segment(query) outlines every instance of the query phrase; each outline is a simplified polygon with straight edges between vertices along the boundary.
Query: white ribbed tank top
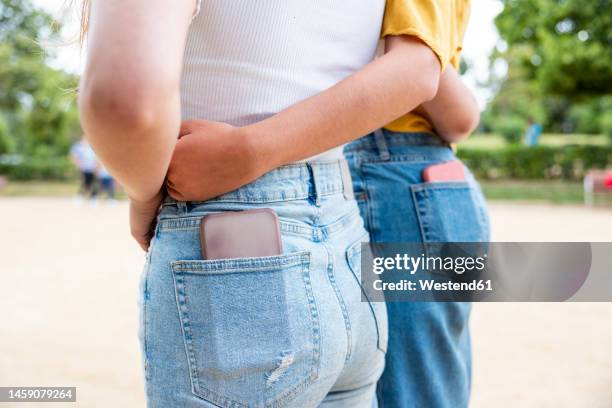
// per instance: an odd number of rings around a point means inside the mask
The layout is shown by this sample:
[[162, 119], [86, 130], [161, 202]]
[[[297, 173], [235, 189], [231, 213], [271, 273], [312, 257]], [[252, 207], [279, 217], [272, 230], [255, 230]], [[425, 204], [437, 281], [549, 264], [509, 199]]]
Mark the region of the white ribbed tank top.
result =
[[[204, 119], [229, 123], [236, 126], [242, 126], [262, 120], [306, 98], [321, 92], [337, 83], [372, 60], [376, 52], [386, 0], [202, 0], [197, 14], [191, 24], [187, 38], [181, 87], [182, 119]], [[309, 159], [321, 161], [334, 160], [343, 157], [340, 147]]]

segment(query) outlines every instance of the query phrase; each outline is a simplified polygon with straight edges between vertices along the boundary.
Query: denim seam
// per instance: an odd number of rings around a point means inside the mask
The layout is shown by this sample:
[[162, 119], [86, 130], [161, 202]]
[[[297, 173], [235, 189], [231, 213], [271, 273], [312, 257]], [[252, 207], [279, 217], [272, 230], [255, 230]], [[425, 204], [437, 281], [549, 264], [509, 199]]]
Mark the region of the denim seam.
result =
[[395, 154], [391, 153], [391, 156], [386, 160], [382, 160], [378, 157], [363, 158], [362, 161], [363, 164], [380, 164], [403, 163], [418, 163], [435, 162], [439, 161], [436, 157], [432, 157], [432, 155], [418, 154]]
[[346, 261], [352, 274], [360, 288], [361, 293], [368, 303], [375, 324], [377, 336], [377, 348], [384, 353], [386, 353], [386, 349], [381, 346], [381, 336], [377, 314], [373, 303], [367, 293], [355, 271], [353, 265], [351, 261], [354, 253], [357, 252], [357, 248], [359, 248], [359, 252], [361, 256], [361, 247], [363, 243], [365, 238], [370, 236], [366, 233], [359, 239], [355, 242], [349, 246], [346, 252]]
[[424, 199], [428, 199], [426, 190], [422, 189], [416, 188], [418, 186], [412, 185], [410, 187], [411, 193], [417, 214], [417, 218], [423, 242], [429, 242], [429, 235], [426, 226], [424, 225], [425, 221], [422, 218], [426, 217], [425, 204], [423, 200], [419, 200], [419, 193]]
[[[281, 219], [280, 224], [281, 232], [295, 235], [304, 236], [310, 238], [313, 236], [313, 231], [320, 230], [324, 230], [328, 236], [332, 236], [339, 232], [342, 232], [344, 228], [359, 220], [360, 215], [357, 209], [326, 225], [320, 226], [306, 226]], [[195, 229], [199, 229], [202, 216], [187, 216], [182, 215], [178, 217], [168, 218], [163, 218], [158, 221], [158, 228], [160, 232], [165, 231], [190, 231]]]
[[190, 322], [184, 318], [184, 313], [186, 309], [186, 297], [184, 281], [182, 275], [172, 273], [175, 284], [175, 292], [180, 321], [184, 340], [184, 345], [189, 368], [192, 393], [199, 396], [199, 380], [196, 365], [195, 353], [194, 353], [192, 345], [192, 336]]
[[[385, 141], [389, 147], [396, 146], [424, 146], [447, 147], [443, 141], [435, 138], [439, 137], [434, 133], [425, 132], [407, 133], [402, 132], [389, 134], [386, 130], [385, 133]], [[346, 152], [350, 153], [361, 150], [370, 150], [378, 148], [375, 141], [371, 136], [367, 136], [351, 143], [345, 151]], [[417, 140], [421, 136], [426, 136], [432, 139], [422, 140], [424, 139]], [[411, 141], [406, 139], [414, 139]]]
[[149, 299], [149, 293], [148, 282], [149, 276], [152, 266], [152, 259], [154, 247], [154, 242], [157, 238], [157, 235], [159, 231], [159, 225], [157, 222], [155, 225], [153, 236], [149, 244], [149, 248], [146, 257], [146, 269], [144, 270], [143, 283], [143, 295], [142, 313], [143, 325], [143, 343], [144, 365], [145, 382], [150, 382], [151, 376], [149, 366], [150, 356], [149, 358], [148, 339], [148, 331], [150, 325], [148, 319], [147, 306]]
[[308, 262], [310, 255], [310, 251], [303, 251], [301, 252], [283, 255], [263, 257], [239, 258], [230, 259], [202, 260], [176, 261], [171, 262], [172, 268], [175, 273], [207, 274], [205, 275], [269, 271], [272, 268], [288, 268]]
[[[254, 204], [260, 204], [306, 200], [311, 196], [306, 192], [305, 193], [293, 194], [269, 194], [255, 198], [246, 194], [223, 198], [218, 198], [203, 202], [198, 201], [188, 202], [193, 206], [214, 203]], [[322, 190], [319, 194], [321, 197], [326, 196], [330, 196], [343, 193], [343, 184], [333, 183], [328, 184], [321, 184]], [[162, 204], [162, 207], [169, 207], [176, 206], [176, 203], [172, 202], [167, 202]]]
[[451, 189], [464, 189], [471, 190], [474, 188], [466, 181], [447, 181], [443, 182], [429, 182], [414, 184], [410, 187], [418, 191], [432, 190]]
[[149, 326], [147, 308], [148, 301], [149, 297], [148, 286], [148, 279], [151, 268], [151, 257], [152, 247], [150, 247], [150, 251], [147, 255], [147, 266], [144, 272], [145, 273], [143, 285], [143, 302], [142, 306], [143, 332], [143, 343], [144, 365], [144, 369], [145, 379], [148, 383], [150, 380], [149, 358], [148, 341], [148, 332]]
[[[377, 229], [376, 217], [374, 215], [374, 202], [371, 198], [372, 196], [368, 181], [364, 174], [362, 178], [364, 191], [366, 194], [365, 206], [366, 208], [366, 215], [368, 219], [369, 228], [368, 231], [370, 231], [371, 239]], [[362, 168], [360, 167], [360, 173]]]
[[302, 267], [303, 278], [311, 316], [313, 340], [313, 372], [311, 375], [311, 380], [316, 380], [319, 375], [320, 353], [320, 331], [318, 315], [318, 310], [310, 276], [310, 272], [311, 258], [308, 259], [308, 264], [303, 264]]
[[328, 255], [327, 273], [329, 281], [336, 295], [344, 319], [347, 337], [347, 350], [345, 360], [345, 365], [349, 361], [352, 354], [352, 341], [351, 324], [347, 308], [335, 279], [334, 268], [334, 255], [327, 244], [323, 244], [326, 250]]

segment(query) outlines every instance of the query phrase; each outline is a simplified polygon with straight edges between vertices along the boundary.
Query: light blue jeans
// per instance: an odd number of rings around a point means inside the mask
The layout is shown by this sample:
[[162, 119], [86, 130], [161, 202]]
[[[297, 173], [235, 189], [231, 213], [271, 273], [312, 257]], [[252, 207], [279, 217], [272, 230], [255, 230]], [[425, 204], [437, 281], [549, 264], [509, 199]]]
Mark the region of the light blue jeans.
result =
[[[141, 323], [140, 332], [148, 407], [179, 407], [376, 407], [375, 387], [383, 368], [387, 337], [386, 305], [361, 302], [360, 269], [360, 242], [368, 240], [356, 201], [346, 198], [339, 163], [323, 164], [295, 164], [272, 171], [251, 184], [207, 202], [177, 202], [168, 198], [164, 203], [141, 280]], [[203, 260], [200, 247], [199, 227], [201, 218], [212, 213], [262, 208], [273, 208], [279, 216], [284, 254], [279, 256], [215, 260]]]
[[[466, 181], [426, 183], [422, 178], [422, 171], [428, 166], [456, 159], [452, 150], [433, 134], [399, 133], [381, 130], [352, 143], [345, 148], [345, 154], [350, 164], [354, 188], [366, 226], [374, 243], [485, 242], [489, 240], [489, 219], [485, 201], [480, 188], [466, 167]], [[389, 302], [387, 306], [389, 319], [389, 344], [385, 370], [377, 386], [380, 408], [463, 408], [468, 406], [471, 380], [471, 353], [469, 327], [470, 304], [455, 302]]]

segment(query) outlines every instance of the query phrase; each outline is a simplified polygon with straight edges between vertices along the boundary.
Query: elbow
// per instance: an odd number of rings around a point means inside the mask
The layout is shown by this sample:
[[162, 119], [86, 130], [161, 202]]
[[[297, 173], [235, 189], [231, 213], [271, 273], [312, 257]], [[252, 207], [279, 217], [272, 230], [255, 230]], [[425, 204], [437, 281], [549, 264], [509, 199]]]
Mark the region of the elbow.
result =
[[457, 129], [459, 134], [463, 135], [463, 139], [467, 138], [478, 126], [480, 121], [480, 113], [478, 109], [474, 109], [470, 114], [466, 114], [457, 124]]
[[107, 137], [114, 135], [124, 137], [131, 135], [141, 135], [154, 126], [162, 113], [162, 105], [168, 98], [145, 81], [136, 79], [131, 81], [93, 79], [89, 80], [83, 80], [79, 94], [79, 108], [82, 124], [88, 136], [95, 138], [97, 134], [103, 134]]
[[463, 115], [459, 118], [451, 125], [451, 129], [448, 129], [447, 134], [445, 138], [448, 142], [453, 143], [457, 143], [462, 141], [468, 138], [474, 131], [478, 127], [480, 119], [480, 113], [476, 110], [470, 114]]

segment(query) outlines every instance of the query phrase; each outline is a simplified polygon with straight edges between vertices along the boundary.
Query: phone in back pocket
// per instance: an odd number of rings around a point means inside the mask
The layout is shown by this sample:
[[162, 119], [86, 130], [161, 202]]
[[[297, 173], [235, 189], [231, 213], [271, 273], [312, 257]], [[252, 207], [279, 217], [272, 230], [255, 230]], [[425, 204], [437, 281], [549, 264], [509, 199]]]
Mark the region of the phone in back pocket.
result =
[[458, 160], [451, 160], [443, 163], [432, 165], [424, 169], [422, 174], [424, 182], [437, 182], [460, 181], [465, 181], [466, 178], [463, 164]]
[[257, 257], [280, 255], [283, 253], [279, 222], [278, 217], [274, 210], [268, 208], [212, 214], [202, 218], [200, 226], [200, 237], [202, 254], [206, 260], [234, 258]]

